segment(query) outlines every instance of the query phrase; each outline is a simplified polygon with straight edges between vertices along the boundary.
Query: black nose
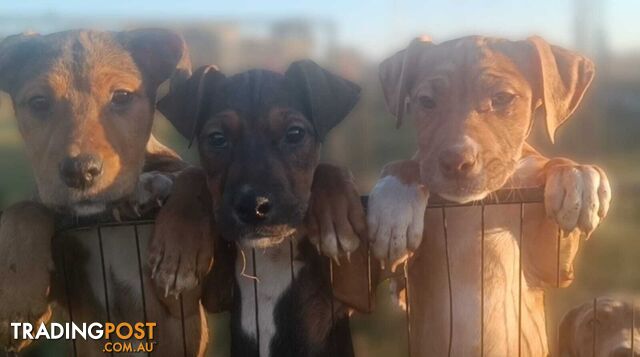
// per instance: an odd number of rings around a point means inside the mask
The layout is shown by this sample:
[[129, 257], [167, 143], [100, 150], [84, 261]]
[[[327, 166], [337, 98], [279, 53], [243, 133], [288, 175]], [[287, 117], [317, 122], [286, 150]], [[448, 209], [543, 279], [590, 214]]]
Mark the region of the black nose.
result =
[[439, 157], [439, 162], [441, 171], [446, 178], [463, 178], [469, 175], [477, 164], [477, 151], [470, 145], [465, 145], [465, 146], [448, 149], [442, 152]]
[[102, 162], [93, 155], [81, 155], [74, 157], [66, 157], [61, 163], [59, 169], [62, 180], [68, 187], [78, 189], [85, 189], [91, 187], [102, 172]]
[[241, 193], [234, 206], [234, 210], [236, 215], [241, 222], [247, 224], [256, 224], [263, 223], [269, 219], [273, 211], [272, 208], [272, 203], [267, 195], [259, 194], [252, 190]]

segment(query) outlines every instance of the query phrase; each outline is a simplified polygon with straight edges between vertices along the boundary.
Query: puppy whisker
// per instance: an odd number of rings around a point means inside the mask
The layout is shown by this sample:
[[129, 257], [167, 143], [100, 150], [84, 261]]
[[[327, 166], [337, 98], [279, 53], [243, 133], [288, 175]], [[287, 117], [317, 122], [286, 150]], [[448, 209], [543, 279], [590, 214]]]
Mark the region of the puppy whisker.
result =
[[242, 260], [243, 261], [242, 268], [240, 274], [241, 276], [249, 279], [254, 280], [260, 284], [260, 280], [257, 276], [253, 276], [246, 273], [246, 270], [247, 262], [245, 253], [242, 247], [238, 244], [237, 243], [237, 247], [238, 247], [241, 254]]

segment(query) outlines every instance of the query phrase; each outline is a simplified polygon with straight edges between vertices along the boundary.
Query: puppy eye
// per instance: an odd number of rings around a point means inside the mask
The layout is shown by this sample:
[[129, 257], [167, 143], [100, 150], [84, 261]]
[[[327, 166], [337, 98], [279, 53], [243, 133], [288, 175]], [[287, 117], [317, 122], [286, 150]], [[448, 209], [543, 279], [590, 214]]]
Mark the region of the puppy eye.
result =
[[424, 95], [418, 98], [420, 105], [425, 109], [433, 109], [436, 107], [436, 103], [434, 99], [428, 96]]
[[127, 105], [131, 102], [133, 98], [133, 94], [129, 91], [125, 90], [117, 90], [112, 93], [111, 103], [117, 106], [123, 106]]
[[493, 96], [491, 100], [492, 102], [492, 106], [495, 107], [499, 107], [508, 105], [512, 103], [515, 98], [515, 95], [507, 92], [499, 92]]
[[28, 105], [31, 110], [38, 113], [48, 112], [51, 108], [51, 103], [49, 99], [47, 97], [38, 95], [33, 97], [28, 100]]
[[220, 132], [212, 132], [207, 138], [208, 143], [211, 147], [216, 149], [220, 149], [224, 148], [228, 146], [228, 141], [224, 134]]
[[287, 131], [285, 137], [285, 141], [289, 144], [295, 144], [299, 143], [304, 139], [306, 132], [304, 128], [300, 126], [291, 126]]

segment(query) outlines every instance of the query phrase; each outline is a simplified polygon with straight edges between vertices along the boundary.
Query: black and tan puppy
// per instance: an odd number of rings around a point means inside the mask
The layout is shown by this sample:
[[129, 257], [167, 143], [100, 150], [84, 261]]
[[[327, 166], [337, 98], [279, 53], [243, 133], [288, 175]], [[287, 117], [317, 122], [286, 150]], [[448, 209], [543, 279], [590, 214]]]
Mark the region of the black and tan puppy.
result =
[[[162, 262], [189, 262], [192, 267], [197, 264], [199, 246], [210, 246], [211, 237], [205, 236], [204, 243], [198, 243], [187, 236], [193, 231], [197, 239], [207, 209], [215, 221], [215, 230], [226, 240], [237, 244], [237, 253], [228, 277], [234, 287], [232, 315], [232, 356], [349, 356], [353, 354], [346, 306], [332, 299], [328, 261], [319, 254], [323, 247], [334, 247], [348, 253], [354, 251], [366, 230], [363, 211], [350, 174], [339, 168], [319, 163], [321, 142], [332, 128], [345, 118], [357, 102], [360, 90], [356, 85], [325, 70], [309, 60], [292, 63], [284, 75], [265, 70], [252, 70], [227, 78], [213, 67], [200, 68], [180, 89], [169, 94], [158, 107], [187, 138], [196, 138], [204, 172], [191, 172], [190, 180], [178, 178], [176, 186], [186, 186], [190, 194], [173, 195], [163, 211], [182, 211], [182, 223], [173, 214], [161, 223], [172, 230], [156, 226], [157, 251], [177, 258], [161, 259], [162, 253], [152, 264], [162, 270], [172, 270]], [[223, 276], [207, 286], [203, 299], [207, 307], [213, 309], [210, 296], [218, 296], [225, 283]], [[213, 274], [220, 276], [225, 264], [221, 259], [215, 261]]]
[[[185, 43], [178, 35], [160, 28], [119, 32], [75, 30], [45, 35], [26, 34], [9, 37], [0, 43], [0, 89], [11, 95], [20, 134], [24, 139], [27, 155], [34, 172], [39, 203], [29, 202], [12, 206], [4, 212], [0, 226], [0, 346], [8, 342], [7, 329], [9, 322], [35, 322], [48, 313], [50, 300], [54, 299], [65, 306], [69, 300], [73, 303], [74, 322], [102, 321], [103, 316], [113, 321], [129, 320], [142, 301], [138, 271], [128, 264], [131, 254], [125, 248], [115, 253], [112, 260], [105, 261], [105, 272], [89, 267], [101, 260], [102, 248], [98, 250], [93, 237], [79, 240], [75, 250], [64, 255], [74, 258], [72, 288], [68, 289], [69, 297], [49, 296], [50, 291], [62, 291], [57, 281], [51, 286], [51, 240], [54, 227], [49, 210], [72, 216], [90, 216], [125, 207], [130, 208], [166, 197], [171, 187], [173, 174], [186, 166], [174, 152], [158, 143], [151, 135], [157, 87], [181, 68], [188, 77], [190, 69]], [[148, 316], [158, 323], [160, 343], [156, 351], [159, 355], [174, 356], [186, 349], [193, 356], [200, 347], [199, 334], [193, 334], [183, 348], [181, 331], [167, 331], [169, 317], [159, 299], [148, 293], [146, 304]], [[78, 341], [76, 355], [103, 354], [95, 345], [83, 347]], [[119, 242], [122, 230], [103, 231], [103, 242]], [[197, 314], [186, 322], [200, 329], [200, 321]]]

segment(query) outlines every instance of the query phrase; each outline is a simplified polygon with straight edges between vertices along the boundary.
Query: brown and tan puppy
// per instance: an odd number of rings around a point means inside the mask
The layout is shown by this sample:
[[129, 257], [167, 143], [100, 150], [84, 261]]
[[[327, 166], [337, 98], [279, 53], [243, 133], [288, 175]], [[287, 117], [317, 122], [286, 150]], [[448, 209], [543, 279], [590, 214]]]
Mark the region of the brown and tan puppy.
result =
[[[379, 69], [387, 106], [400, 124], [406, 118], [415, 126], [418, 137], [418, 150], [413, 159], [388, 165], [370, 195], [368, 217], [374, 255], [394, 267], [413, 253], [408, 263], [411, 311], [412, 356], [472, 355], [501, 356], [522, 355], [543, 356], [548, 354], [544, 307], [544, 287], [569, 285], [574, 278], [573, 263], [581, 236], [589, 236], [608, 212], [611, 194], [607, 176], [596, 166], [579, 164], [564, 158], [544, 158], [525, 142], [537, 115], [542, 119], [552, 140], [556, 130], [574, 112], [594, 76], [593, 63], [583, 56], [549, 44], [537, 36], [521, 42], [481, 37], [466, 37], [438, 44], [416, 38], [406, 49], [385, 60]], [[444, 213], [439, 208], [425, 211], [430, 193], [460, 203], [482, 199], [500, 188], [537, 187], [545, 185], [545, 204], [526, 205], [523, 242], [519, 247], [520, 205], [487, 206], [485, 210], [484, 260], [481, 256], [481, 208], [477, 207], [449, 208], [446, 213], [448, 237], [443, 234]], [[556, 259], [558, 229], [566, 232], [561, 241], [561, 258]], [[522, 255], [522, 274], [519, 269], [520, 251]]]
[[[165, 198], [171, 189], [173, 174], [186, 166], [175, 153], [155, 140], [151, 134], [157, 87], [172, 75], [190, 75], [190, 65], [184, 41], [174, 33], [159, 28], [119, 32], [104, 32], [79, 30], [56, 33], [49, 35], [27, 34], [12, 36], [0, 43], [0, 89], [10, 94], [18, 124], [35, 177], [39, 203], [22, 203], [5, 210], [0, 227], [0, 326], [1, 344], [7, 344], [6, 326], [11, 321], [35, 322], [48, 312], [51, 298], [64, 305], [68, 300], [48, 296], [51, 291], [64, 290], [50, 284], [51, 259], [52, 217], [45, 207], [60, 214], [73, 217], [97, 215], [123, 210], [136, 212]], [[82, 264], [100, 259], [96, 250], [86, 248], [92, 239], [86, 238], [77, 249], [82, 253], [74, 268], [74, 276], [82, 276], [81, 280], [73, 282], [84, 289], [71, 290], [69, 300], [74, 303], [74, 322], [95, 321], [105, 306], [96, 305], [94, 286], [104, 278], [96, 271], [86, 270]], [[113, 302], [111, 320], [127, 320], [126, 311], [143, 301], [134, 288], [141, 284], [138, 275], [124, 270], [127, 254], [120, 254], [116, 261], [107, 262], [113, 285], [109, 301]], [[180, 330], [171, 332], [161, 330], [169, 318], [158, 298], [148, 293], [147, 308], [157, 316], [162, 341], [158, 353], [171, 357], [183, 352]], [[189, 352], [192, 356], [199, 350], [200, 333], [190, 337], [188, 345]], [[77, 351], [78, 355], [102, 354], [93, 344]], [[117, 238], [117, 232], [104, 234], [102, 240], [109, 241]], [[201, 328], [198, 314], [186, 322]]]
[[[560, 357], [584, 357], [588, 356], [605, 357], [635, 357], [640, 356], [640, 327], [636, 319], [634, 323], [634, 304], [609, 298], [598, 298], [594, 306], [594, 302], [587, 302], [570, 310], [563, 318], [559, 327], [558, 344]], [[636, 304], [635, 311], [637, 316], [639, 308]]]

